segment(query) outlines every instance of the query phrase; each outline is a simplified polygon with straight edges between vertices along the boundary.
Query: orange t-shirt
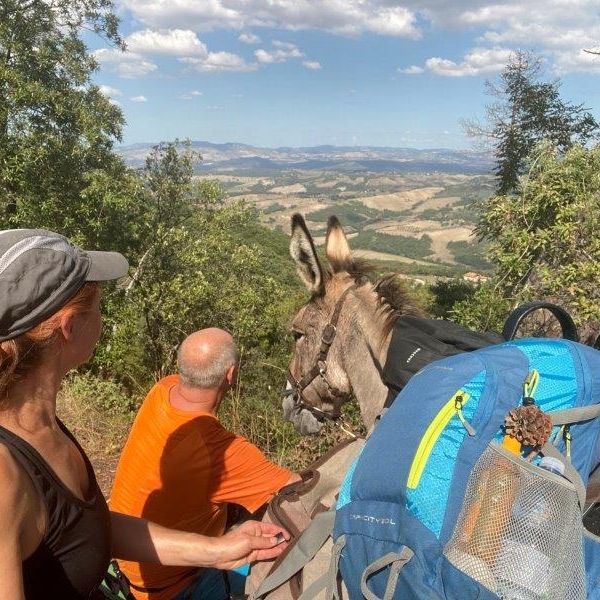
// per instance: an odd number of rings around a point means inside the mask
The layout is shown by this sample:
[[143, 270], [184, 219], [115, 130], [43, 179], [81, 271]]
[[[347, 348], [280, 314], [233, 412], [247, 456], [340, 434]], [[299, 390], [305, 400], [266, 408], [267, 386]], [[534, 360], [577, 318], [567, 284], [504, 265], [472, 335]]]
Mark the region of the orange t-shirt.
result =
[[[183, 411], [170, 406], [169, 391], [179, 381], [176, 374], [161, 380], [150, 390], [138, 413], [121, 456], [116, 475], [110, 503], [111, 510], [130, 515], [142, 517], [167, 527], [212, 536], [221, 535], [224, 531], [227, 514], [227, 503], [235, 503], [253, 512], [269, 500], [272, 495], [287, 483], [292, 473], [271, 462], [250, 442], [227, 431], [213, 414]], [[168, 567], [152, 564], [120, 561], [121, 568], [134, 585], [148, 589], [161, 589], [147, 594], [134, 590], [135, 597], [156, 600], [170, 599], [187, 585], [197, 572], [186, 567]]]

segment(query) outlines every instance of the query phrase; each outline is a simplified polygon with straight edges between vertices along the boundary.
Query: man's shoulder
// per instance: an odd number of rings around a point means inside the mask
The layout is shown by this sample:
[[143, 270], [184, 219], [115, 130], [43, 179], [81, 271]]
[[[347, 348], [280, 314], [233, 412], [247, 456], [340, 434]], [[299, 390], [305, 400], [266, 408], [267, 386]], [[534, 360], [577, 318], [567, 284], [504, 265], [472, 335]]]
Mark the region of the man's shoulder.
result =
[[179, 380], [179, 374], [172, 374], [166, 376], [162, 378], [158, 381], [156, 383], [150, 391], [151, 392], [156, 388], [169, 390], [173, 386], [178, 384]]
[[166, 398], [168, 398], [169, 390], [178, 383], [180, 377], [176, 374], [172, 374], [164, 377], [156, 382], [148, 392], [142, 404], [141, 409], [157, 402], [161, 402]]

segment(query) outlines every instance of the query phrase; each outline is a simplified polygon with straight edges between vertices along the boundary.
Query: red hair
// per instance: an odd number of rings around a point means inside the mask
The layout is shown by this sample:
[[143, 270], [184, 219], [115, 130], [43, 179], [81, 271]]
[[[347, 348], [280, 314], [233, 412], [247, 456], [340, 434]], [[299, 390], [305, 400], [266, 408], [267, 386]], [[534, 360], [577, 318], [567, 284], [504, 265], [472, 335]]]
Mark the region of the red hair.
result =
[[9, 388], [28, 373], [32, 367], [36, 365], [40, 359], [43, 349], [53, 344], [58, 339], [62, 317], [84, 313], [90, 310], [99, 291], [99, 284], [94, 282], [88, 282], [59, 310], [43, 322], [17, 337], [0, 343], [0, 400], [6, 400]]

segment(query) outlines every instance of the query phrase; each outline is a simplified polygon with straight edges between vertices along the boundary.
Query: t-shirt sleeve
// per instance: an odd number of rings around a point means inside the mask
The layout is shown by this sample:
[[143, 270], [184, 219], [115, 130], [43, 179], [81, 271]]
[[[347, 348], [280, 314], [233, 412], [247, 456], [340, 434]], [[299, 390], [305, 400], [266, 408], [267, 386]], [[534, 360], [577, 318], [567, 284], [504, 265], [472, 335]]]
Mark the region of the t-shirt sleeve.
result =
[[280, 467], [267, 459], [259, 449], [244, 438], [239, 436], [232, 436], [231, 442], [224, 451], [222, 464], [216, 466], [215, 478], [219, 480], [211, 499], [216, 503], [230, 502], [241, 505], [250, 512], [254, 512], [269, 500], [280, 489], [286, 484], [292, 474], [289, 470]]

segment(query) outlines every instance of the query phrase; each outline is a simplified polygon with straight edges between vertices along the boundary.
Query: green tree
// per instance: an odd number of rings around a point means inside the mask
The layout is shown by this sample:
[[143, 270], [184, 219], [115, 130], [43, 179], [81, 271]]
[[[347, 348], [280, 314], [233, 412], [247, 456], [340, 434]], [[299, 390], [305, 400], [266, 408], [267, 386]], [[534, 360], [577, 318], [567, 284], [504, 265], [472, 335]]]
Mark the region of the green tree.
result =
[[112, 0], [56, 0], [49, 2], [34, 0], [3, 0], [0, 9], [0, 225], [4, 227], [17, 226], [42, 226], [60, 231], [77, 239], [98, 241], [92, 233], [114, 216], [116, 224], [124, 221], [118, 218], [124, 197], [117, 202], [115, 187], [111, 186], [110, 199], [103, 192], [110, 179], [133, 185], [122, 162], [113, 152], [113, 143], [120, 138], [124, 120], [121, 111], [102, 94], [91, 78], [98, 66], [81, 38], [82, 32], [91, 30], [113, 45], [122, 46]]
[[229, 422], [264, 448], [274, 458], [281, 458], [293, 437], [278, 408], [290, 341], [286, 333], [287, 319], [295, 303], [296, 277], [292, 277], [285, 235], [263, 230], [255, 212], [244, 206], [225, 202], [218, 184], [194, 178], [195, 156], [177, 143], [158, 146], [140, 171], [129, 169], [115, 153], [112, 145], [120, 139], [123, 122], [122, 112], [105, 97], [91, 79], [98, 65], [82, 40], [82, 32], [92, 30], [114, 46], [121, 47], [112, 0], [3, 0], [0, 6], [0, 227], [43, 227], [63, 233], [80, 245], [120, 250], [130, 259], [130, 280], [104, 292], [105, 331], [90, 371], [73, 376], [70, 391], [77, 397], [76, 406], [97, 406], [91, 413], [103, 420], [109, 410], [115, 415], [132, 411], [157, 377], [173, 369], [175, 347], [188, 332], [211, 325], [230, 328], [243, 350], [242, 377], [227, 414]]
[[432, 296], [428, 305], [428, 310], [433, 316], [441, 318], [449, 318], [455, 305], [459, 302], [469, 298], [474, 292], [476, 288], [472, 283], [459, 279], [439, 279], [428, 288]]
[[284, 334], [280, 304], [284, 300], [286, 286], [276, 268], [269, 246], [262, 247], [256, 238], [257, 214], [243, 205], [224, 202], [221, 190], [213, 181], [197, 181], [193, 175], [196, 156], [175, 143], [155, 146], [139, 176], [143, 184], [143, 204], [147, 209], [142, 218], [139, 258], [132, 266], [132, 276], [128, 284], [107, 297], [111, 342], [105, 365], [119, 373], [133, 374], [136, 381], [143, 382], [163, 375], [174, 368], [174, 352], [180, 341], [195, 329], [211, 325], [224, 327], [232, 331], [239, 343], [247, 349], [262, 348], [268, 351]]
[[517, 194], [494, 197], [485, 204], [477, 234], [489, 241], [488, 256], [497, 268], [494, 278], [474, 292], [472, 297], [454, 306], [454, 315], [467, 325], [480, 329], [500, 328], [510, 309], [521, 302], [536, 299], [549, 299], [567, 308], [580, 326], [583, 339], [589, 341], [597, 337], [600, 320], [600, 237], [600, 145], [590, 149], [575, 145], [563, 155], [549, 144], [541, 144], [531, 157], [529, 174], [524, 179]]
[[487, 107], [487, 123], [483, 125], [473, 121], [465, 123], [468, 134], [491, 142], [495, 156], [495, 170], [498, 194], [507, 194], [516, 190], [519, 177], [524, 171], [528, 157], [539, 142], [546, 139], [563, 152], [576, 142], [584, 144], [589, 140], [598, 136], [599, 124], [588, 110], [581, 104], [575, 105], [560, 98], [560, 84], [558, 80], [547, 82], [541, 80], [542, 70], [541, 60], [528, 52], [518, 51], [512, 55], [507, 65], [496, 82], [487, 82], [488, 93], [498, 99]]

